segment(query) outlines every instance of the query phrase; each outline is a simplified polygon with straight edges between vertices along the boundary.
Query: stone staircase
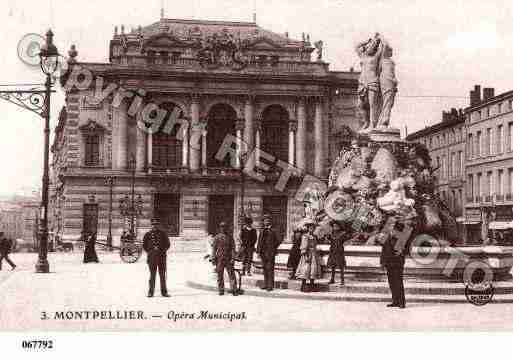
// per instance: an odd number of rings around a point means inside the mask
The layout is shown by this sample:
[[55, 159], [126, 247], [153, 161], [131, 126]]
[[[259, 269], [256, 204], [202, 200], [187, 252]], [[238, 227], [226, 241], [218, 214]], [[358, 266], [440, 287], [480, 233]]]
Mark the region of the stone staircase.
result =
[[[263, 284], [263, 275], [254, 273], [251, 277], [242, 276], [242, 287], [247, 295], [281, 298], [314, 300], [390, 302], [391, 298], [388, 282], [379, 280], [363, 282], [349, 275], [345, 279], [345, 285], [335, 284], [329, 284], [329, 279], [321, 279], [316, 281], [313, 290], [309, 292], [300, 292], [301, 280], [289, 280], [285, 278], [275, 278], [275, 291], [269, 292], [259, 289]], [[407, 302], [414, 303], [465, 303], [470, 305], [465, 295], [465, 285], [460, 282], [422, 282], [405, 280], [405, 293]], [[513, 281], [494, 282], [494, 293], [492, 303], [513, 303]], [[209, 269], [205, 267], [205, 272], [188, 281], [187, 285], [193, 288], [212, 291], [217, 291], [215, 277]], [[225, 284], [230, 283], [226, 277]]]

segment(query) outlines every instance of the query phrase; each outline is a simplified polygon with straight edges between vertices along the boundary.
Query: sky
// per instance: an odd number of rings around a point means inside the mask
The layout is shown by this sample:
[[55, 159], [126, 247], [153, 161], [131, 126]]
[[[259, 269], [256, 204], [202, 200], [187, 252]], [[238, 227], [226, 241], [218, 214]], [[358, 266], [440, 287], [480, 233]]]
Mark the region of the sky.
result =
[[[16, 50], [18, 42], [27, 33], [44, 34], [50, 26], [55, 34], [54, 40], [61, 53], [66, 54], [71, 44], [76, 44], [79, 61], [95, 61], [106, 62], [108, 57], [108, 41], [112, 38], [114, 26], [124, 24], [126, 29], [148, 25], [159, 20], [161, 4], [164, 3], [165, 17], [170, 18], [251, 21], [254, 8], [257, 14], [257, 23], [263, 28], [280, 33], [288, 32], [292, 38], [300, 39], [302, 32], [308, 33], [313, 41], [321, 39], [325, 45], [324, 57], [332, 70], [347, 71], [351, 66], [358, 70], [358, 59], [353, 50], [354, 44], [379, 32], [390, 42], [394, 50], [399, 90], [392, 116], [392, 125], [410, 133], [440, 121], [442, 110], [467, 106], [469, 90], [476, 84], [495, 88], [496, 94], [513, 89], [513, 48], [507, 44], [513, 44], [513, 2], [502, 0], [477, 1], [471, 0], [432, 0], [426, 1], [404, 0], [315, 0], [193, 0], [183, 1], [161, 0], [30, 0], [1, 0], [0, 5], [0, 40], [3, 46], [0, 62], [0, 84], [39, 83], [44, 80], [39, 68], [29, 67], [18, 59]], [[0, 100], [3, 127], [0, 133], [0, 148], [1, 158], [0, 195], [40, 187], [43, 157], [43, 121], [34, 114]], [[63, 93], [57, 93], [52, 98], [52, 132], [56, 124], [58, 112], [63, 104]]]

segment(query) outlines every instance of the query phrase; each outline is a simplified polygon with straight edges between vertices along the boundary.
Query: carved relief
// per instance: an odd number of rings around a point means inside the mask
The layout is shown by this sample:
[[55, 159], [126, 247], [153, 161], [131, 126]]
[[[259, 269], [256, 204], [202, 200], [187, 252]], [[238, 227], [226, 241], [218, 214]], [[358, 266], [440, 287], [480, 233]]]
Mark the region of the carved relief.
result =
[[240, 70], [247, 66], [249, 59], [247, 52], [250, 42], [248, 39], [241, 40], [240, 35], [236, 38], [225, 29], [220, 33], [215, 33], [202, 39], [197, 39], [197, 46], [199, 49], [196, 56], [201, 66], [209, 68], [228, 67], [236, 70]]

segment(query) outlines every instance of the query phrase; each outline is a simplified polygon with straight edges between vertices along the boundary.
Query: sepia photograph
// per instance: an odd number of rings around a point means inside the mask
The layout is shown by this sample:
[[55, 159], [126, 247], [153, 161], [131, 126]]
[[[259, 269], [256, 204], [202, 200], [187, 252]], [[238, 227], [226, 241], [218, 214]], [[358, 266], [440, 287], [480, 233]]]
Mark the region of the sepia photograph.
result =
[[0, 62], [0, 110], [2, 114], [0, 197], [0, 332], [19, 334], [13, 345], [21, 352], [49, 352], [58, 347], [59, 333], [137, 333], [175, 335], [203, 333], [434, 332], [505, 331], [513, 330], [513, 100], [512, 1], [304, 0], [147, 0], [74, 0], [2, 1], [0, 8], [2, 51]]

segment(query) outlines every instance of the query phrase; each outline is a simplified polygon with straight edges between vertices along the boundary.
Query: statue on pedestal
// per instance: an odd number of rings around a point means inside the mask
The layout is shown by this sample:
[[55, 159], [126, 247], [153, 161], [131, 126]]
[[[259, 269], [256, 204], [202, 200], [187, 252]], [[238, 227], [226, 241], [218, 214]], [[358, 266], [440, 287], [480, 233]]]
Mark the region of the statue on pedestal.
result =
[[358, 91], [359, 99], [358, 106], [363, 117], [363, 121], [362, 130], [367, 131], [376, 128], [388, 128], [390, 123], [390, 116], [397, 90], [397, 80], [395, 76], [395, 62], [391, 59], [393, 52], [392, 48], [388, 43], [380, 34], [376, 33], [373, 37], [356, 45], [356, 52], [361, 60], [361, 72]]

